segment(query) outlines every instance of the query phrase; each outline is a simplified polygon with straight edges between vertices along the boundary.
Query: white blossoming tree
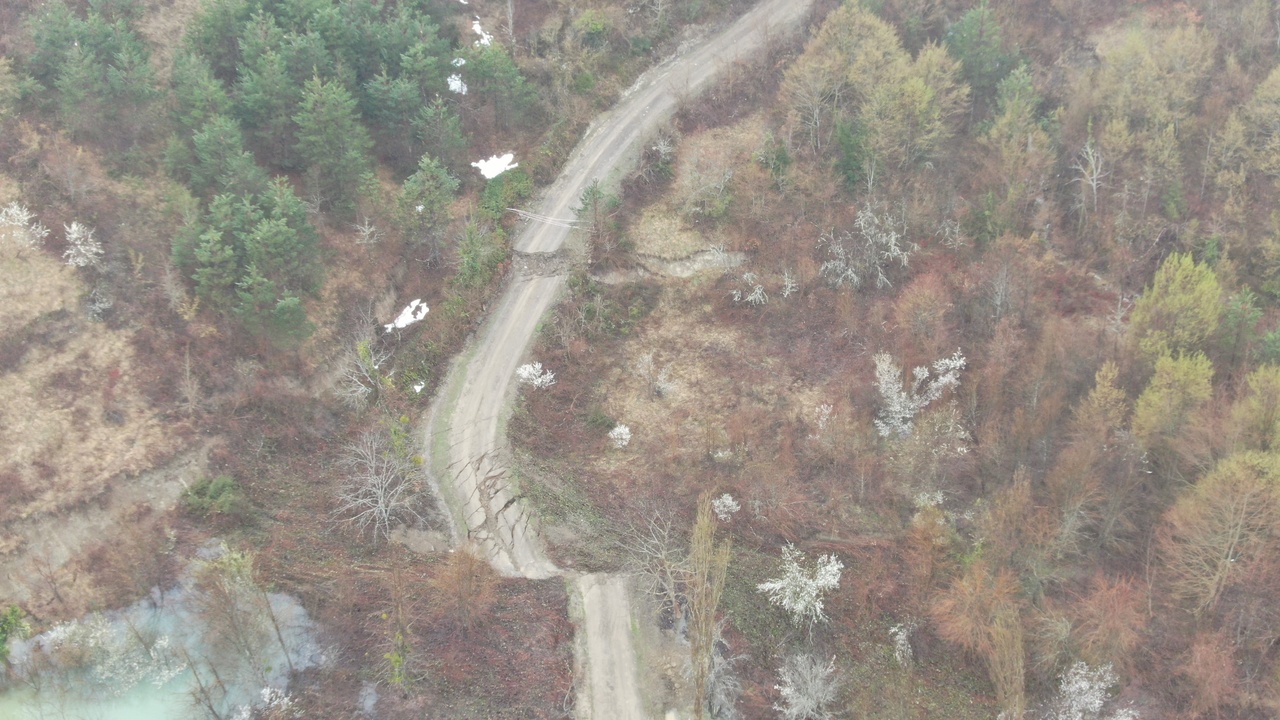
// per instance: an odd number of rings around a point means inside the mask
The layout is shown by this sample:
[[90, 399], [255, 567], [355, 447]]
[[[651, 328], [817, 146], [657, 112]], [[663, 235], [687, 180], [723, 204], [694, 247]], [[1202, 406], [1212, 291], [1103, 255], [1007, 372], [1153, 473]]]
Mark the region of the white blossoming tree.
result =
[[14, 202], [0, 209], [0, 239], [12, 245], [16, 245], [19, 251], [38, 248], [49, 233], [49, 229], [37, 221], [34, 214], [24, 205]]
[[1061, 678], [1059, 690], [1048, 710], [1044, 720], [1137, 720], [1138, 716], [1134, 709], [1122, 708], [1104, 715], [1103, 710], [1109, 699], [1109, 690], [1117, 684], [1118, 679], [1109, 663], [1100, 667], [1092, 667], [1083, 662], [1076, 662]]
[[528, 363], [517, 368], [516, 374], [518, 381], [532, 386], [537, 389], [549, 387], [556, 383], [554, 373], [548, 370], [544, 370], [541, 363]]
[[729, 493], [725, 493], [712, 501], [712, 509], [720, 521], [727, 522], [732, 518], [732, 515], [740, 510], [740, 505], [736, 499]]
[[888, 632], [893, 645], [895, 659], [901, 668], [908, 669], [914, 665], [914, 653], [911, 643], [911, 637], [916, 628], [915, 620], [909, 620], [903, 623], [893, 626]]
[[616, 448], [620, 449], [626, 447], [630, 442], [632, 434], [630, 427], [624, 424], [617, 424], [607, 435], [614, 444]]
[[811, 629], [815, 623], [826, 619], [823, 609], [823, 594], [838, 587], [843, 565], [834, 554], [820, 557], [809, 567], [804, 566], [805, 554], [788, 544], [783, 550], [782, 576], [757, 585], [757, 590], [767, 596], [770, 602], [781, 607], [789, 614], [796, 625], [806, 625]]
[[880, 353], [875, 356], [877, 387], [882, 397], [882, 406], [874, 423], [881, 437], [904, 437], [912, 434], [914, 418], [923, 408], [943, 395], [945, 391], [958, 386], [960, 371], [966, 367], [966, 359], [958, 349], [953, 355], [933, 362], [933, 376], [926, 367], [915, 367], [912, 372], [913, 378], [909, 388], [904, 389], [901, 370], [887, 353]]
[[76, 267], [86, 267], [96, 265], [103, 255], [103, 249], [100, 242], [94, 237], [94, 229], [75, 221], [68, 225], [64, 225], [67, 247], [63, 255], [65, 261], [70, 265]]

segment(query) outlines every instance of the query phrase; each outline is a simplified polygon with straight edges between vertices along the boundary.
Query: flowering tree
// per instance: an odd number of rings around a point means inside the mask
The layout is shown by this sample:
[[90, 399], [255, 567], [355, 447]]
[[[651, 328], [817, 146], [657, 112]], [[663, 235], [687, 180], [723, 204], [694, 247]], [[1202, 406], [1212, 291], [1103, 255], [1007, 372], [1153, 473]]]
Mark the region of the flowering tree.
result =
[[521, 366], [517, 368], [516, 375], [519, 382], [525, 383], [531, 385], [537, 389], [545, 388], [555, 384], [555, 374], [548, 370], [545, 372], [541, 363], [529, 363]]
[[17, 246], [19, 250], [37, 248], [49, 233], [48, 228], [36, 221], [34, 216], [25, 205], [14, 202], [0, 209], [0, 238]]
[[787, 544], [783, 549], [782, 576], [757, 585], [758, 592], [766, 594], [771, 603], [778, 605], [790, 614], [794, 623], [798, 625], [805, 623], [811, 628], [815, 622], [826, 619], [823, 609], [823, 593], [838, 587], [843, 565], [834, 554], [820, 557], [812, 567], [803, 567], [804, 553]]
[[894, 656], [900, 667], [906, 669], [914, 666], [914, 653], [911, 643], [911, 636], [916, 628], [915, 620], [909, 620], [903, 623], [893, 626], [888, 632], [894, 648]]
[[732, 518], [732, 515], [740, 510], [740, 505], [736, 499], [729, 493], [725, 493], [712, 501], [712, 509], [720, 521], [727, 522]]
[[103, 249], [100, 242], [93, 236], [94, 230], [74, 221], [69, 225], [64, 225], [67, 246], [63, 256], [67, 264], [76, 267], [84, 267], [96, 265], [103, 255]]
[[301, 710], [292, 696], [284, 691], [271, 687], [264, 687], [260, 693], [260, 703], [242, 705], [237, 708], [230, 720], [288, 720], [302, 717]]
[[1120, 709], [1104, 716], [1103, 709], [1107, 702], [1109, 690], [1116, 685], [1118, 680], [1110, 664], [1094, 668], [1083, 662], [1077, 662], [1062, 676], [1059, 689], [1044, 720], [1104, 720], [1138, 720], [1137, 712], [1127, 708]]
[[887, 353], [880, 353], [875, 356], [877, 386], [882, 397], [882, 407], [874, 423], [881, 437], [904, 437], [912, 434], [914, 418], [921, 409], [940, 397], [946, 390], [959, 386], [959, 372], [966, 367], [966, 359], [959, 349], [951, 356], [933, 362], [934, 377], [930, 376], [930, 370], [923, 366], [914, 368], [912, 372], [913, 378], [910, 388], [904, 390], [901, 370]]
[[617, 424], [608, 434], [608, 436], [615, 446], [620, 449], [626, 447], [630, 442], [632, 435], [630, 428], [624, 424]]

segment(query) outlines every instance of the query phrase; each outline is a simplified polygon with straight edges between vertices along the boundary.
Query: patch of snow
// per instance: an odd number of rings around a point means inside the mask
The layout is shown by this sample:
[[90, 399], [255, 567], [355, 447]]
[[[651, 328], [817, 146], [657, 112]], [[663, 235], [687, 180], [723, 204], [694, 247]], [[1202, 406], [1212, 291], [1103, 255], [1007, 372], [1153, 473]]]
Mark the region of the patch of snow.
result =
[[447, 79], [448, 86], [451, 91], [458, 94], [467, 94], [467, 87], [460, 74], [451, 74]]
[[454, 58], [451, 62], [452, 67], [460, 67], [465, 66], [466, 62], [464, 58]]
[[515, 159], [513, 153], [507, 153], [501, 156], [493, 156], [486, 160], [482, 160], [471, 163], [471, 166], [478, 168], [483, 176], [487, 179], [491, 179], [499, 175], [508, 170], [518, 167], [518, 163], [511, 162]]
[[473, 21], [472, 28], [481, 38], [474, 42], [476, 46], [487, 46], [491, 45], [493, 39], [492, 35], [484, 31], [478, 18]]
[[402, 329], [415, 322], [419, 321], [425, 317], [429, 310], [428, 306], [419, 299], [415, 299], [405, 308], [393, 322], [384, 326], [387, 333], [396, 329]]

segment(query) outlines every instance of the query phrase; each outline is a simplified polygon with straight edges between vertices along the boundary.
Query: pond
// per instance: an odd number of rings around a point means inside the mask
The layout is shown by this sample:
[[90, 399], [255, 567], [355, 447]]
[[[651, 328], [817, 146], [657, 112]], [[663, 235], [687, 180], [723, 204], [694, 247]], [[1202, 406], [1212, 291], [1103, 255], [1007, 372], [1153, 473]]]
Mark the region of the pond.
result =
[[249, 556], [219, 548], [204, 550], [175, 588], [163, 593], [154, 589], [151, 595], [126, 608], [91, 615], [52, 628], [34, 638], [10, 641], [11, 666], [4, 693], [0, 693], [0, 720], [188, 720], [201, 717], [225, 720], [247, 720], [254, 708], [287, 706], [292, 702], [286, 692], [291, 671], [300, 671], [322, 663], [313, 623], [296, 599], [284, 594], [266, 592], [253, 583]]

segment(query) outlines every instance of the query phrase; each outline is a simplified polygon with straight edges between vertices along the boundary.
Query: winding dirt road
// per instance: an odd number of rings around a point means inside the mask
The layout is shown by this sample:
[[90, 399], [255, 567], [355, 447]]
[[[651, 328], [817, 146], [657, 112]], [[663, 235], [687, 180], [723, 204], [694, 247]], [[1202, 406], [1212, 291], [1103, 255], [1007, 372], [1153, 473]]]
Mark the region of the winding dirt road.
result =
[[[516, 368], [522, 363], [539, 322], [557, 299], [567, 275], [543, 277], [514, 277], [483, 327], [454, 364], [433, 401], [426, 429], [426, 444], [433, 473], [462, 531], [486, 552], [496, 569], [506, 575], [541, 579], [562, 573], [547, 557], [524, 503], [512, 493], [507, 480], [505, 421]], [[547, 189], [534, 213], [570, 220], [583, 188], [596, 178], [611, 187], [637, 158], [640, 144], [674, 113], [680, 97], [695, 97], [723, 68], [760, 50], [772, 38], [790, 31], [806, 18], [813, 0], [763, 0], [758, 6], [715, 35], [645, 73], [613, 108], [594, 121], [555, 183]], [[631, 640], [631, 613], [622, 577], [586, 574], [574, 580], [581, 603], [578, 644], [589, 680], [578, 679], [577, 716], [583, 720], [622, 720], [646, 718], [646, 709], [637, 687], [635, 655]], [[521, 253], [552, 253], [560, 248], [571, 230], [557, 225], [530, 223], [519, 233], [514, 248]]]

